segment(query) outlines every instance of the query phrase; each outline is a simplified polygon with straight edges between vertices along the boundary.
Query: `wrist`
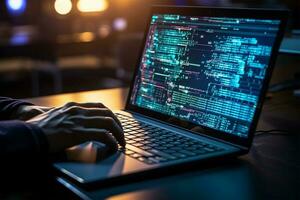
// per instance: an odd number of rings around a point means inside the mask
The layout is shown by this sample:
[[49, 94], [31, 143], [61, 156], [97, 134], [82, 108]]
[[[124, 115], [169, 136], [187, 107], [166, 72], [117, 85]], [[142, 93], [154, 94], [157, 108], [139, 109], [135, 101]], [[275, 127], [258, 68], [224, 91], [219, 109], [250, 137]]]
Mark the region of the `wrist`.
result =
[[42, 155], [48, 154], [49, 145], [47, 137], [43, 130], [36, 124], [32, 123], [26, 123], [27, 127], [30, 129], [37, 147], [37, 152]]
[[11, 112], [10, 119], [20, 119], [21, 115], [22, 117], [22, 112], [23, 114], [25, 109], [26, 111], [26, 107], [30, 106], [31, 105], [21, 105], [16, 108], [18, 109], [15, 109], [12, 113]]

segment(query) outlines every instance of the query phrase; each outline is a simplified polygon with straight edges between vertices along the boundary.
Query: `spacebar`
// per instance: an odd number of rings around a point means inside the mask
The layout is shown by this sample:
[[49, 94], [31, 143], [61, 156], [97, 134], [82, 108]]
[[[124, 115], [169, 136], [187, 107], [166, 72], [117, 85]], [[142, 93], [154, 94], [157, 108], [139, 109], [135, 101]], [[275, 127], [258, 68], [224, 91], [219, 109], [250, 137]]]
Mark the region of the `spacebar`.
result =
[[154, 156], [154, 155], [141, 149], [140, 149], [128, 144], [126, 144], [126, 149], [128, 149], [142, 155], [143, 156], [149, 157], [150, 156]]
[[175, 159], [175, 157], [160, 151], [155, 149], [151, 149], [148, 151], [154, 154], [158, 155], [164, 158], [171, 159]]

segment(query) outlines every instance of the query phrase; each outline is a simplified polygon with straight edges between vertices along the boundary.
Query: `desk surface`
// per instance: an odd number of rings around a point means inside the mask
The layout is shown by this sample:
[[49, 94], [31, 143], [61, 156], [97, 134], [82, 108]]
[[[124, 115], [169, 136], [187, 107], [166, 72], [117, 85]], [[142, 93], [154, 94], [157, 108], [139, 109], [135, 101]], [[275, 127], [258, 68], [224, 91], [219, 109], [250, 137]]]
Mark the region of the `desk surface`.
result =
[[[115, 200], [122, 199], [232, 199], [300, 199], [300, 139], [299, 134], [300, 126], [299, 122], [300, 116], [300, 97], [293, 97], [292, 92], [289, 91], [276, 94], [266, 101], [259, 121], [258, 130], [282, 129], [296, 132], [288, 135], [270, 135], [266, 134], [255, 137], [253, 145], [249, 154], [240, 157], [235, 160], [222, 163], [222, 164], [205, 169], [197, 170], [197, 166], [192, 170], [140, 182], [88, 191], [75, 187], [71, 187], [72, 183], [67, 182], [63, 179], [57, 179], [70, 189], [71, 188], [75, 195], [88, 199], [101, 199], [106, 198]], [[84, 102], [102, 102], [112, 109], [120, 109], [124, 107], [125, 101], [128, 91], [127, 89], [112, 89], [110, 90], [104, 90], [67, 94], [38, 98], [28, 100], [38, 105], [51, 106], [59, 106], [69, 101]]]

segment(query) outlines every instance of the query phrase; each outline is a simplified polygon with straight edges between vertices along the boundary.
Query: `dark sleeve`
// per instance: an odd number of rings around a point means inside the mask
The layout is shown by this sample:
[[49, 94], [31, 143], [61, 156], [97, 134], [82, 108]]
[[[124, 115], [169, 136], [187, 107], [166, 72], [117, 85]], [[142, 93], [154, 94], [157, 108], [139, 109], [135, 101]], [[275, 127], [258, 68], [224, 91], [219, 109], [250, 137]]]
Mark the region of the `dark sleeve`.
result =
[[24, 101], [13, 99], [5, 97], [0, 97], [0, 120], [7, 120], [11, 119], [12, 114], [17, 110], [19, 106], [24, 105], [31, 105], [33, 104]]
[[41, 129], [36, 126], [20, 121], [0, 121], [0, 157], [2, 162], [5, 160], [9, 161], [13, 158], [14, 160], [26, 158], [24, 159], [37, 159], [41, 157], [45, 156], [48, 150], [48, 144], [45, 136]]
[[22, 190], [28, 186], [30, 188], [32, 187], [31, 183], [36, 183], [35, 187], [43, 181], [48, 180], [48, 176], [50, 176], [49, 164], [47, 154], [48, 148], [48, 144], [45, 136], [41, 129], [36, 126], [20, 121], [1, 121], [0, 124], [0, 186], [0, 192], [9, 193], [12, 189], [14, 193], [17, 187]]

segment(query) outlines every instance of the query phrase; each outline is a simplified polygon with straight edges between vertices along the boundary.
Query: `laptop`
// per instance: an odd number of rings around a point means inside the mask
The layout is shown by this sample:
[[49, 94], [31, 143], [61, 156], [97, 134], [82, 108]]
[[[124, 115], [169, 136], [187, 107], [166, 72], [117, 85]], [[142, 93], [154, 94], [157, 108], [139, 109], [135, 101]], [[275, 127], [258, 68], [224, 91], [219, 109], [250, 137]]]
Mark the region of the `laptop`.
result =
[[249, 151], [254, 135], [275, 60], [284, 32], [287, 21], [288, 12], [280, 10], [237, 9], [198, 7], [153, 7], [149, 18], [144, 40], [130, 89], [125, 110], [114, 112], [122, 123], [127, 144], [125, 149], [121, 149], [116, 153], [96, 163], [62, 162], [54, 162], [54, 167], [60, 171], [62, 175], [69, 178], [75, 182], [86, 186], [116, 180], [138, 176], [149, 172], [211, 160], [245, 154]]

